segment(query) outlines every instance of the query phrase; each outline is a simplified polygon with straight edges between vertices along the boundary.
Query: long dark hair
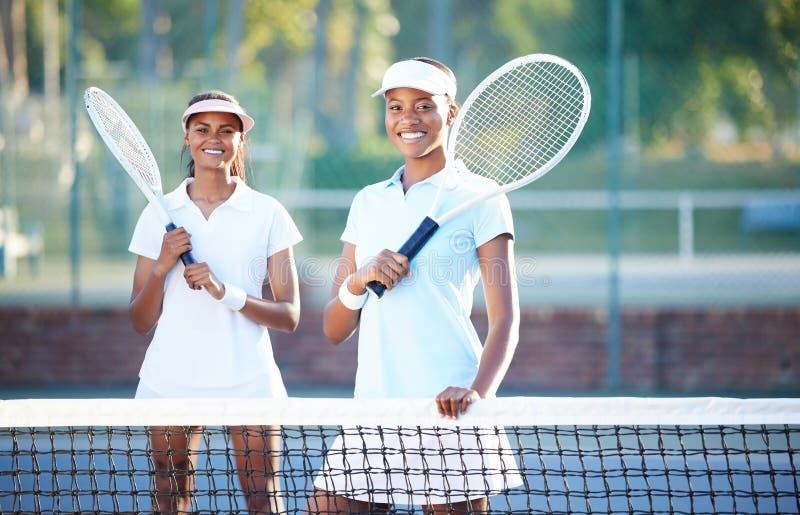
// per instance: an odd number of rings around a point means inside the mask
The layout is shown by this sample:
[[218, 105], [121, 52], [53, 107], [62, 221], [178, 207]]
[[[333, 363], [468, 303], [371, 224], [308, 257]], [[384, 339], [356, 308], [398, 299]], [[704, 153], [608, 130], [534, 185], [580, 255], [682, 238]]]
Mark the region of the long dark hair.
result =
[[[246, 169], [245, 164], [246, 142], [243, 133], [242, 138], [242, 143], [235, 159], [231, 166], [231, 174], [238, 177], [244, 182], [246, 182]], [[195, 95], [188, 103], [187, 107], [204, 100], [224, 100], [239, 105], [239, 102], [231, 95], [221, 91], [213, 90]], [[194, 159], [190, 158], [187, 167], [189, 177], [194, 177], [195, 169]], [[188, 146], [184, 145], [181, 154], [181, 162], [183, 159], [183, 155]], [[186, 126], [188, 127], [193, 114], [186, 122]], [[240, 125], [239, 129], [244, 130], [240, 120]]]

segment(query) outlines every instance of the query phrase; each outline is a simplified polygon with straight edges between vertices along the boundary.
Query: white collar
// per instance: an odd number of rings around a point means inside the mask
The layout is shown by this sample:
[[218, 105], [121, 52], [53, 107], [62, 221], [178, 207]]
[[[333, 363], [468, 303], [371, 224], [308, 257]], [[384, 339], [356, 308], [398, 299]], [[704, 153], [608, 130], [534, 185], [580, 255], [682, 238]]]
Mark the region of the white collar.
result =
[[[245, 212], [252, 210], [253, 201], [249, 194], [252, 190], [246, 183], [236, 176], [231, 177], [236, 184], [236, 187], [231, 195], [223, 204]], [[166, 201], [169, 209], [177, 209], [194, 204], [188, 194], [188, 185], [195, 181], [193, 177], [187, 177], [174, 192], [174, 194], [167, 197]]]
[[[433, 186], [438, 187], [444, 179], [449, 179], [445, 187], [447, 189], [453, 189], [458, 185], [457, 176], [457, 171], [448, 171], [444, 169], [423, 180], [415, 184], [429, 184]], [[405, 171], [405, 166], [402, 166], [397, 169], [390, 179], [387, 180], [385, 185], [386, 187], [393, 186], [403, 187], [402, 181], [402, 177]]]

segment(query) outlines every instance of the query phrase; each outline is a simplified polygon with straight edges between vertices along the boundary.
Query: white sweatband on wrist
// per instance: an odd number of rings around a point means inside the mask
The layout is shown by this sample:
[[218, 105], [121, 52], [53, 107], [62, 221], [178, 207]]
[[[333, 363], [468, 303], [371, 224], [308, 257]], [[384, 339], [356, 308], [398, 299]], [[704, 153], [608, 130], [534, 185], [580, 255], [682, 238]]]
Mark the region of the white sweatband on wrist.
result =
[[247, 293], [242, 289], [226, 283], [224, 296], [218, 301], [234, 311], [240, 311], [245, 305], [247, 298]]
[[350, 310], [356, 311], [362, 308], [366, 302], [368, 297], [368, 291], [360, 295], [353, 294], [348, 287], [349, 280], [351, 279], [352, 275], [346, 278], [341, 285], [338, 292], [338, 298], [343, 305]]

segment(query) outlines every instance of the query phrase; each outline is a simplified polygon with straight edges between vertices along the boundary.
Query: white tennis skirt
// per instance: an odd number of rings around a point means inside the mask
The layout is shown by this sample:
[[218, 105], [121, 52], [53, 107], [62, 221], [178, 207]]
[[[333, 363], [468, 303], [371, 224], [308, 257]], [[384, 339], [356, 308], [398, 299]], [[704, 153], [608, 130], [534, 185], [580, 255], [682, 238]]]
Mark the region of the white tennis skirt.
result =
[[363, 501], [399, 505], [428, 505], [453, 503], [497, 495], [522, 484], [513, 451], [502, 428], [433, 428], [403, 427], [377, 428], [344, 428], [327, 450], [322, 467], [314, 482], [316, 488], [332, 494]]
[[184, 398], [281, 398], [286, 397], [285, 389], [276, 395], [274, 383], [268, 375], [261, 375], [248, 382], [229, 387], [204, 388], [188, 387], [168, 392], [157, 391], [140, 379], [135, 395], [136, 399]]

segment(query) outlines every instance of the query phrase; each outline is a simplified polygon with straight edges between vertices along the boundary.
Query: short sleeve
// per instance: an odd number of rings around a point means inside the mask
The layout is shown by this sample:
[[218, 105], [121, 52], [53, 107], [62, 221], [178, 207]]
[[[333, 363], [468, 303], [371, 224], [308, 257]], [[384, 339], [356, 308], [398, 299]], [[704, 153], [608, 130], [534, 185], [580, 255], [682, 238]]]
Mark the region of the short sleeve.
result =
[[473, 231], [476, 247], [479, 247], [499, 235], [507, 233], [514, 237], [513, 219], [512, 214], [507, 196], [504, 194], [494, 196], [479, 204], [474, 211], [473, 226]]
[[345, 228], [340, 238], [341, 241], [358, 245], [359, 239], [359, 231], [358, 222], [360, 218], [360, 208], [362, 195], [360, 191], [352, 201], [348, 215]]
[[267, 251], [268, 257], [280, 251], [299, 243], [303, 238], [299, 230], [288, 212], [283, 205], [275, 200], [275, 211], [270, 229]]
[[134, 230], [128, 250], [133, 253], [154, 260], [159, 258], [163, 237], [166, 230], [160, 223], [152, 206], [148, 204], [141, 213]]

